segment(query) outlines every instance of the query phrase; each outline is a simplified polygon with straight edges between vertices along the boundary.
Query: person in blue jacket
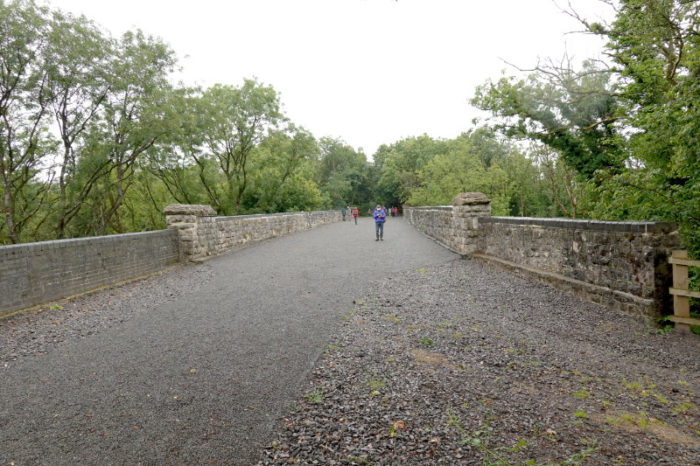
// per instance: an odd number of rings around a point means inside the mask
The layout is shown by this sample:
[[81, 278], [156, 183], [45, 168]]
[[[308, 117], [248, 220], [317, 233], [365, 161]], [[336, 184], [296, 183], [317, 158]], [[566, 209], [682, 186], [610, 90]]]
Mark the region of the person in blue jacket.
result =
[[373, 214], [375, 221], [376, 237], [375, 241], [383, 241], [383, 229], [386, 216], [385, 212], [380, 205], [377, 205], [375, 210]]

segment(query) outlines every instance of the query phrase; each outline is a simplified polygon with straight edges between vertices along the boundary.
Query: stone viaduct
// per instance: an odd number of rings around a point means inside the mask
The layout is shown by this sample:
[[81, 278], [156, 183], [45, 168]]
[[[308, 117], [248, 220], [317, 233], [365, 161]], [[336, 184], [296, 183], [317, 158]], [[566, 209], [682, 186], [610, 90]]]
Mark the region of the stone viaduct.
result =
[[[658, 222], [614, 222], [562, 219], [495, 217], [490, 216], [490, 201], [482, 193], [462, 193], [454, 198], [451, 206], [423, 207], [404, 207], [405, 219], [418, 230], [461, 255], [509, 269], [515, 273], [540, 281], [596, 303], [650, 320], [668, 310], [670, 273], [667, 258], [678, 245], [678, 235], [673, 224]], [[218, 217], [211, 207], [199, 205], [169, 205], [165, 210], [168, 230], [99, 237], [41, 242], [0, 247], [0, 315], [152, 273], [178, 261], [201, 261], [239, 248], [248, 243], [310, 229], [320, 225], [342, 220], [339, 211], [328, 211]]]

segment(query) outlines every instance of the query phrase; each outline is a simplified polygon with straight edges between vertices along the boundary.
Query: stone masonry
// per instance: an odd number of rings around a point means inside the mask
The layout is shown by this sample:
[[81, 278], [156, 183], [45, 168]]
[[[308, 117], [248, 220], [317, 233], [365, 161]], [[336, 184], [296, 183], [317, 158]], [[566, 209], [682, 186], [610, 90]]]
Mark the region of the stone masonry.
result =
[[180, 260], [197, 260], [213, 254], [215, 250], [216, 236], [216, 213], [213, 208], [207, 205], [193, 205], [171, 204], [164, 209], [168, 228], [176, 230], [178, 234]]
[[481, 193], [462, 193], [453, 199], [452, 206], [404, 208], [406, 218], [419, 230], [460, 254], [507, 268], [515, 273], [535, 279], [583, 298], [648, 320], [669, 311], [670, 298], [667, 292], [671, 274], [667, 259], [679, 243], [678, 235], [673, 224], [661, 222], [610, 222], [564, 219], [542, 219], [507, 217], [490, 217], [489, 199]]
[[209, 205], [169, 205], [165, 209], [168, 230], [0, 246], [0, 315], [74, 295], [159, 271], [176, 262], [199, 261], [240, 247], [246, 243], [310, 229], [323, 224], [341, 221], [340, 211], [325, 211], [254, 215], [230, 217], [217, 217], [215, 212]]
[[154, 273], [178, 261], [178, 237], [172, 229], [158, 231], [39, 242], [4, 246], [0, 246], [0, 314], [17, 310], [63, 298], [119, 282]]
[[310, 229], [323, 224], [341, 221], [340, 211], [323, 211], [217, 217], [215, 212], [209, 205], [186, 205], [174, 204], [167, 206], [164, 211], [168, 228], [177, 230], [180, 243], [180, 259], [186, 261], [198, 261], [234, 250], [250, 242], [258, 241]]

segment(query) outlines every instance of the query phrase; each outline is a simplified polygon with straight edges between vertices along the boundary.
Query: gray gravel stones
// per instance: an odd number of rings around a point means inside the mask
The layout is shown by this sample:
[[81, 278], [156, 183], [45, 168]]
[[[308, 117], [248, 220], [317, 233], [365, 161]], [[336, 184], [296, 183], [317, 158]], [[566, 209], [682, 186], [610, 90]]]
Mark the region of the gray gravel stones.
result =
[[20, 358], [44, 354], [67, 340], [90, 336], [120, 324], [151, 307], [175, 300], [183, 294], [195, 291], [212, 278], [212, 267], [206, 265], [188, 266], [176, 265], [156, 274], [119, 285], [102, 289], [73, 298], [59, 301], [36, 307], [32, 312], [27, 312], [0, 319], [0, 374]]
[[697, 394], [700, 387], [700, 337], [673, 332], [662, 334], [628, 317], [469, 260], [456, 260], [446, 264], [412, 271], [380, 281], [355, 305], [310, 374], [307, 388], [279, 421], [275, 440], [266, 447], [260, 464], [522, 464], [656, 464], [691, 465], [700, 463], [700, 414]]

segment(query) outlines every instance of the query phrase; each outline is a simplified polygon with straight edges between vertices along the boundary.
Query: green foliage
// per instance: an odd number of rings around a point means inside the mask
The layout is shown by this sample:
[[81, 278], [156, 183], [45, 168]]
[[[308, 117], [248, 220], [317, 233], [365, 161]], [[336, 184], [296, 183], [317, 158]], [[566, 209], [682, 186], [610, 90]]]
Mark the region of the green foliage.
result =
[[173, 88], [168, 77], [176, 64], [173, 51], [163, 42], [139, 31], [129, 31], [115, 41], [85, 18], [38, 6], [31, 0], [0, 2], [0, 92], [0, 189], [1, 199], [0, 244], [151, 229], [164, 227], [163, 209], [168, 203], [210, 204], [221, 214], [310, 210], [329, 207], [330, 201], [370, 200], [370, 167], [363, 155], [352, 152], [351, 163], [333, 176], [327, 187], [350, 186], [346, 192], [318, 187], [320, 145], [310, 133], [288, 121], [281, 112], [278, 95], [272, 87], [247, 79], [240, 87], [219, 84], [207, 89]]
[[480, 109], [492, 112], [497, 119], [493, 127], [508, 136], [538, 141], [560, 154], [564, 161], [578, 172], [582, 178], [590, 178], [597, 169], [619, 169], [622, 165], [622, 141], [615, 124], [618, 118], [617, 111], [618, 104], [611, 90], [611, 74], [608, 70], [599, 68], [596, 62], [585, 62], [582, 72], [575, 72], [570, 65], [552, 65], [538, 69], [526, 79], [506, 78], [477, 87], [475, 95], [471, 102]]
[[620, 81], [618, 94], [620, 105], [624, 110], [623, 121], [631, 129], [628, 141], [630, 156], [625, 172], [613, 175], [601, 175], [601, 186], [594, 192], [605, 200], [592, 213], [603, 218], [659, 219], [675, 221], [680, 227], [684, 245], [694, 257], [700, 257], [700, 142], [700, 39], [698, 32], [700, 24], [700, 3], [678, 0], [622, 0], [615, 21], [609, 26], [589, 25], [589, 29], [608, 38], [608, 48], [616, 66]]
[[389, 146], [385, 145], [380, 146], [374, 157], [375, 161], [375, 166], [378, 170], [376, 188], [377, 200], [389, 205], [400, 205], [406, 203], [410, 198], [414, 190], [420, 187], [419, 173], [423, 166], [437, 155], [446, 152], [447, 145], [445, 141], [436, 140], [426, 135], [409, 138], [396, 142]]
[[341, 140], [325, 137], [320, 140], [320, 147], [321, 151], [316, 173], [316, 180], [323, 194], [329, 201], [328, 207], [339, 208], [349, 205], [361, 206], [361, 213], [372, 203], [372, 192], [370, 167], [364, 154], [356, 151]]
[[314, 404], [318, 404], [322, 403], [325, 399], [327, 395], [327, 387], [319, 387], [321, 388], [316, 388], [313, 392], [306, 394], [305, 397], [310, 403]]

